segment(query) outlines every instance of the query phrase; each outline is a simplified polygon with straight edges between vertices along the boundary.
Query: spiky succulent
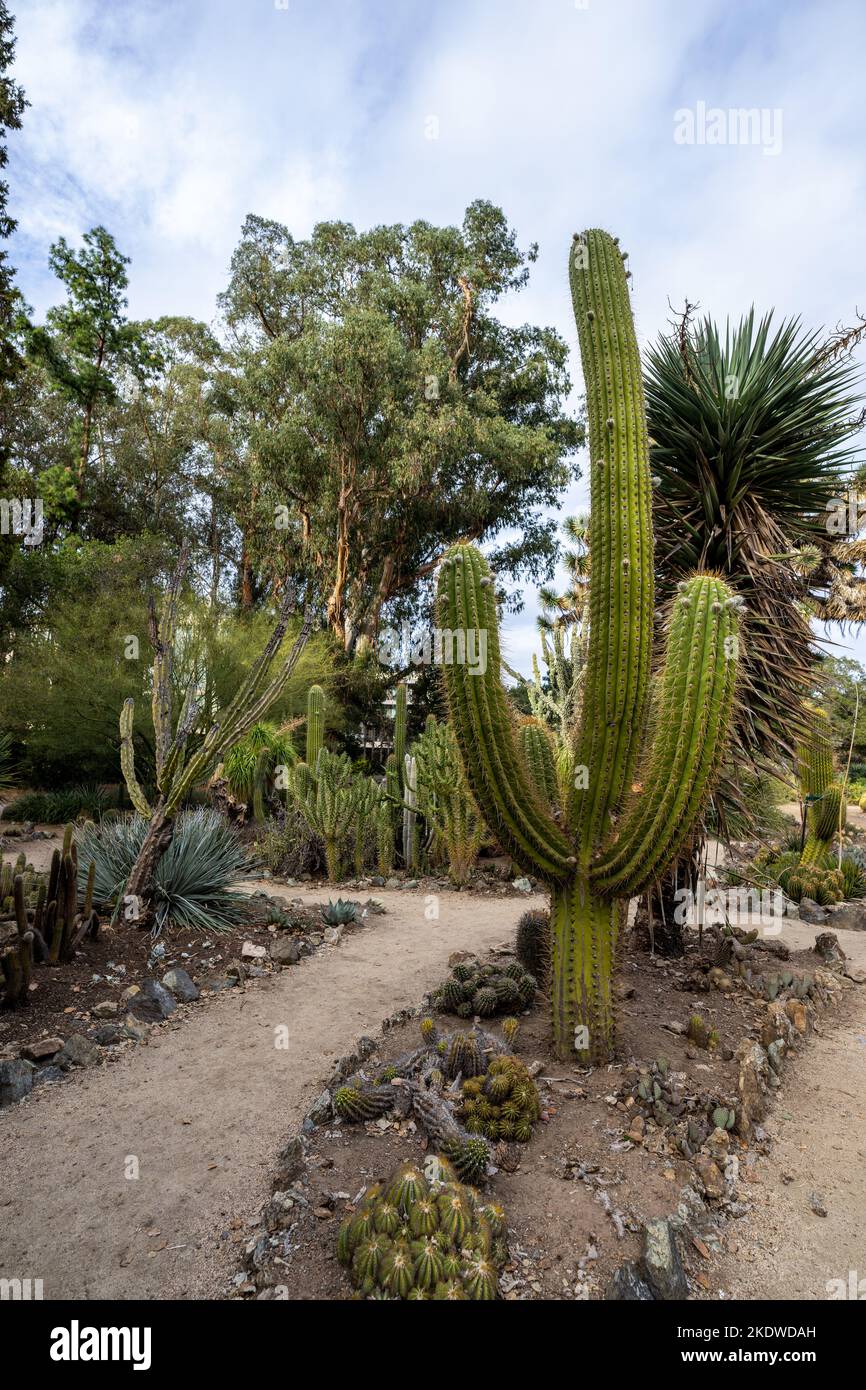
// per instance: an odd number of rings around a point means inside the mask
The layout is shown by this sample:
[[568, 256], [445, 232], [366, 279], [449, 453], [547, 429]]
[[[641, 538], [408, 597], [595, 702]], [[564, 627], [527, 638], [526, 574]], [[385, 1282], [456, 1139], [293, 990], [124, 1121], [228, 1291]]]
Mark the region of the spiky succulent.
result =
[[543, 983], [547, 979], [550, 965], [550, 913], [538, 910], [529, 910], [521, 915], [517, 925], [516, 942], [516, 952], [518, 961], [525, 971], [531, 974]]
[[506, 1054], [491, 1057], [486, 1075], [465, 1081], [463, 1086], [462, 1118], [467, 1132], [485, 1137], [490, 1141], [527, 1142], [531, 1139], [534, 1125], [540, 1114], [540, 1104], [537, 1089], [524, 1064], [514, 1056]]
[[321, 916], [324, 923], [330, 926], [344, 925], [356, 921], [358, 916], [358, 904], [351, 900], [345, 900], [338, 898], [335, 902], [330, 899], [327, 905], [321, 909]]
[[508, 1257], [504, 1210], [494, 1204], [482, 1205], [473, 1190], [459, 1181], [447, 1158], [427, 1160], [424, 1173], [412, 1163], [401, 1166], [382, 1188], [370, 1188], [357, 1211], [350, 1214], [342, 1224], [337, 1239], [337, 1254], [357, 1290], [366, 1298], [461, 1300], [486, 1300], [498, 1297], [498, 1274]]
[[496, 590], [488, 561], [471, 543], [454, 545], [443, 560], [438, 583], [438, 615], [443, 630], [486, 631], [488, 661], [483, 675], [458, 663], [442, 666], [449, 709], [468, 780], [481, 812], [505, 851], [549, 886], [551, 894], [551, 998], [555, 1052], [560, 1058], [603, 1063], [611, 1058], [614, 1043], [613, 972], [623, 903], [658, 881], [690, 836], [712, 789], [723, 752], [734, 699], [739, 621], [735, 597], [720, 576], [704, 571], [683, 582], [669, 616], [666, 658], [652, 699], [654, 596], [651, 480], [641, 365], [622, 254], [612, 236], [593, 229], [574, 239], [570, 256], [570, 278], [587, 391], [591, 498], [589, 635], [580, 723], [568, 730], [574, 774], [566, 806], [545, 801], [516, 739], [514, 713], [503, 690]]
[[347, 1084], [338, 1088], [334, 1093], [332, 1101], [334, 1111], [337, 1116], [345, 1120], [356, 1123], [373, 1119], [382, 1115], [394, 1105], [394, 1089], [389, 1085], [376, 1086]]
[[433, 993], [433, 1002], [440, 1011], [454, 1013], [461, 1017], [488, 1017], [502, 1013], [512, 1013], [516, 1010], [528, 1008], [533, 1001], [538, 987], [537, 979], [516, 961], [503, 968], [488, 965], [460, 963]]

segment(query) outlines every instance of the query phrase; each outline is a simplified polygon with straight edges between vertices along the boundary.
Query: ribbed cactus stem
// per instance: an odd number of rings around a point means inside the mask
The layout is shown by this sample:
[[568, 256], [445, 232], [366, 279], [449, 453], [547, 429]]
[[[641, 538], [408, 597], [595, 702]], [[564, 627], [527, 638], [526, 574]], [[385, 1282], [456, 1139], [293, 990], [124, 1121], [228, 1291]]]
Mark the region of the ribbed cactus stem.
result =
[[417, 785], [417, 766], [415, 757], [406, 753], [404, 760], [404, 786], [403, 795], [404, 801], [402, 835], [402, 846], [404, 866], [409, 869], [415, 865], [418, 790]]
[[590, 630], [580, 726], [566, 742], [575, 754], [565, 819], [557, 819], [556, 780], [534, 733], [515, 735], [513, 717], [499, 678], [501, 662], [495, 595], [487, 562], [475, 548], [460, 544], [445, 557], [439, 579], [439, 615], [443, 628], [487, 630], [488, 664], [483, 676], [457, 664], [443, 668], [446, 695], [466, 774], [481, 809], [505, 849], [551, 886], [551, 998], [555, 1049], [561, 1058], [600, 1063], [611, 1058], [614, 1035], [612, 984], [619, 924], [627, 901], [665, 871], [692, 830], [711, 787], [724, 746], [733, 701], [738, 650], [738, 603], [721, 578], [703, 573], [684, 584], [675, 602], [649, 746], [645, 746], [653, 631], [653, 549], [648, 448], [641, 370], [625, 272], [617, 244], [603, 231], [589, 231], [573, 243], [569, 268], [587, 394], [591, 496]]
[[319, 752], [323, 746], [325, 697], [323, 689], [317, 685], [312, 685], [309, 690], [307, 696], [306, 741], [306, 763], [310, 768], [315, 769]]
[[551, 738], [543, 726], [538, 721], [532, 720], [522, 724], [519, 733], [519, 742], [532, 783], [545, 804], [556, 804], [559, 796], [559, 786], [555, 754]]
[[394, 730], [394, 755], [397, 767], [402, 774], [405, 765], [404, 761], [406, 750], [408, 693], [406, 683], [401, 681], [396, 688]]
[[845, 825], [847, 810], [846, 799], [841, 786], [834, 782], [834, 763], [829, 718], [825, 710], [812, 706], [807, 706], [809, 737], [797, 747], [797, 768], [801, 797], [805, 805], [807, 833], [801, 858], [802, 864], [814, 867], [829, 867], [832, 860], [831, 847], [833, 839]]

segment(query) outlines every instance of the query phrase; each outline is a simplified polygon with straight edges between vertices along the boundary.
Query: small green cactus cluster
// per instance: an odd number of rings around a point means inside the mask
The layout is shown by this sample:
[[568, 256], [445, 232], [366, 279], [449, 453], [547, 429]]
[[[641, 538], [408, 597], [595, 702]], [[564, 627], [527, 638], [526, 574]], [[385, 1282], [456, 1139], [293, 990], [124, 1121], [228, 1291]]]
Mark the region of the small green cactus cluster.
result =
[[[73, 840], [73, 827], [71, 823], [65, 827], [62, 851], [54, 849], [47, 884], [31, 876], [21, 855], [18, 860], [11, 876], [11, 899], [4, 894], [4, 915], [15, 924], [15, 935], [0, 932], [3, 941], [0, 958], [5, 987], [4, 1003], [11, 1007], [27, 1003], [33, 961], [52, 964], [69, 961], [84, 935], [97, 936], [100, 921], [93, 907], [95, 863], [91, 863], [79, 882], [77, 847]], [[0, 873], [0, 889], [8, 886], [10, 866], [4, 865]], [[83, 905], [79, 912], [79, 887], [83, 893]]]
[[387, 1083], [373, 1085], [350, 1082], [338, 1088], [333, 1095], [332, 1103], [335, 1114], [341, 1119], [355, 1123], [376, 1119], [388, 1111], [394, 1104], [394, 1089]]
[[840, 870], [843, 879], [844, 895], [846, 900], [861, 898], [866, 896], [866, 867], [853, 857], [851, 853], [846, 853], [841, 862]]
[[488, 1017], [501, 1013], [513, 1014], [517, 1010], [527, 1009], [533, 1001], [538, 987], [536, 978], [515, 961], [502, 969], [495, 966], [461, 963], [454, 967], [451, 974], [433, 994], [433, 1004], [437, 1009], [466, 1018], [474, 1016]]
[[777, 974], [764, 976], [761, 982], [760, 992], [768, 1002], [773, 1002], [782, 994], [787, 992], [790, 997], [802, 1000], [810, 996], [814, 988], [814, 981], [812, 977], [807, 975], [795, 975], [791, 970], [785, 970]]
[[338, 898], [336, 902], [329, 900], [327, 906], [321, 909], [321, 916], [324, 923], [329, 926], [343, 925], [354, 922], [358, 919], [358, 903], [351, 900], [345, 900]]
[[652, 1118], [660, 1128], [665, 1128], [672, 1124], [684, 1111], [684, 1098], [670, 1078], [670, 1063], [665, 1057], [659, 1057], [653, 1062], [648, 1070], [642, 1074], [632, 1093], [635, 1100], [648, 1117]]
[[337, 1242], [337, 1253], [360, 1296], [372, 1299], [454, 1301], [461, 1300], [490, 1301], [498, 1297], [498, 1275], [508, 1257], [504, 1211], [495, 1204], [483, 1204], [473, 1190], [459, 1180], [459, 1174], [447, 1159], [430, 1157], [427, 1175], [411, 1163], [399, 1168], [386, 1184], [369, 1189], [359, 1209], [342, 1223]]
[[4, 915], [14, 913], [14, 879], [20, 876], [22, 881], [22, 891], [26, 908], [36, 908], [40, 888], [45, 888], [45, 878], [27, 862], [25, 854], [21, 851], [14, 863], [6, 862], [0, 855], [0, 912]]
[[448, 1038], [438, 1041], [436, 1045], [442, 1056], [442, 1070], [451, 1081], [460, 1075], [465, 1078], [472, 1078], [484, 1074], [486, 1067], [486, 1061], [478, 1040], [473, 1034], [455, 1033]]
[[530, 910], [522, 914], [517, 924], [516, 941], [516, 955], [519, 962], [527, 972], [535, 977], [543, 989], [549, 977], [550, 963], [550, 913], [538, 910]]
[[687, 1031], [687, 1037], [694, 1045], [706, 1050], [713, 1051], [718, 1047], [720, 1040], [717, 1030], [709, 1026], [700, 1014], [693, 1014], [690, 1018]]
[[527, 1142], [531, 1139], [534, 1125], [540, 1115], [540, 1103], [537, 1089], [524, 1064], [512, 1055], [501, 1055], [491, 1058], [486, 1075], [465, 1080], [462, 1089], [463, 1098], [461, 1117], [467, 1132], [483, 1136], [492, 1141]]
[[712, 1109], [711, 1119], [714, 1127], [727, 1130], [732, 1130], [736, 1121], [736, 1112], [733, 1107], [717, 1106]]
[[843, 900], [845, 893], [844, 877], [840, 870], [802, 865], [782, 872], [779, 877], [779, 883], [789, 898], [799, 903], [804, 898], [809, 898], [823, 906]]

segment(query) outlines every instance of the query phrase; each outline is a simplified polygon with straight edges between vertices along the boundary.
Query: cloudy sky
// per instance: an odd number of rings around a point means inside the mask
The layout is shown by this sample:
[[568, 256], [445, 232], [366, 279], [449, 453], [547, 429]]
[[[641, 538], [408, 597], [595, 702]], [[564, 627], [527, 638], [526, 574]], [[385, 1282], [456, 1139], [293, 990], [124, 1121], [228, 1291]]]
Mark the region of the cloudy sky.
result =
[[[11, 203], [20, 225], [12, 248], [21, 286], [38, 314], [57, 298], [45, 257], [59, 233], [72, 240], [97, 222], [108, 226], [131, 261], [130, 314], [139, 317], [189, 313], [210, 321], [246, 213], [279, 219], [300, 237], [319, 219], [339, 217], [361, 226], [396, 221], [458, 222], [468, 202], [482, 196], [502, 205], [524, 244], [537, 240], [541, 251], [528, 288], [504, 308], [508, 318], [556, 324], [576, 352], [571, 375], [581, 385], [565, 275], [565, 257], [572, 231], [595, 224], [612, 230], [630, 254], [639, 335], [651, 340], [686, 296], [720, 319], [756, 306], [831, 327], [866, 307], [862, 260], [866, 219], [866, 123], [862, 94], [866, 7], [860, 0], [422, 0], [10, 0], [18, 32], [17, 74], [31, 101], [23, 132], [10, 140]], [[707, 144], [699, 112], [757, 107], [764, 117], [752, 140]], [[533, 645], [533, 594], [523, 615], [510, 623], [509, 651], [522, 667]], [[586, 499], [579, 483], [562, 507], [573, 510]], [[866, 638], [852, 642], [857, 656], [866, 661]]]

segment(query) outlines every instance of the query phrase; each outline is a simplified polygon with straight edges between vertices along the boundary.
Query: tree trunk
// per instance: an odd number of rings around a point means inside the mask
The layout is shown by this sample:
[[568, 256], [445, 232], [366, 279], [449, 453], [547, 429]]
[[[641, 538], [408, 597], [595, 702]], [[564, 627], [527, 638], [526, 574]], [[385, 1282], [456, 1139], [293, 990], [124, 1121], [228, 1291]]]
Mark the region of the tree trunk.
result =
[[579, 873], [571, 882], [554, 885], [551, 890], [551, 993], [555, 1053], [561, 1061], [589, 1065], [605, 1064], [612, 1059], [614, 1040], [614, 1016], [612, 990], [621, 908], [620, 903], [603, 900], [591, 894], [585, 879]]
[[175, 826], [174, 818], [166, 816], [161, 801], [155, 809], [138, 855], [125, 885], [123, 904], [123, 918], [140, 929], [151, 929], [154, 921], [155, 877], [158, 864], [172, 842]]

